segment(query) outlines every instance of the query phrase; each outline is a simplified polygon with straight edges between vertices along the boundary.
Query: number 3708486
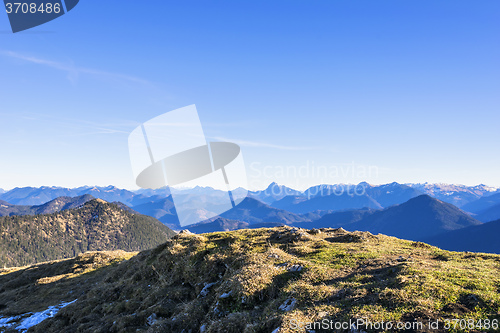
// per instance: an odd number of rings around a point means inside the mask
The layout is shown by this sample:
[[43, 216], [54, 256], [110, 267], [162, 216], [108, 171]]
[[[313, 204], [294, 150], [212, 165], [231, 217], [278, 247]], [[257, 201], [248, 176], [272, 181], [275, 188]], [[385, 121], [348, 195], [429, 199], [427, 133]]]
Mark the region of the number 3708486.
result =
[[59, 2], [54, 4], [49, 2], [45, 3], [38, 4], [34, 3], [18, 2], [16, 3], [6, 3], [6, 8], [7, 14], [15, 13], [16, 14], [21, 13], [25, 14], [46, 13], [48, 14], [55, 13], [57, 14], [61, 12], [61, 6]]

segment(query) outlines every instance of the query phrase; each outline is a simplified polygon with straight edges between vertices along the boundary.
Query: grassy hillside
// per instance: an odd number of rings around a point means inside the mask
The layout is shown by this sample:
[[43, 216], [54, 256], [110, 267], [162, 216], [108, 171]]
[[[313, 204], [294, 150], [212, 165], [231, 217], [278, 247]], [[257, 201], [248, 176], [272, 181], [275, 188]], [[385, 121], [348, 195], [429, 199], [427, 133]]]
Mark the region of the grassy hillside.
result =
[[154, 218], [137, 214], [132, 214], [121, 209], [116, 205], [107, 203], [99, 199], [95, 199], [86, 203], [80, 208], [45, 215], [0, 217], [0, 267], [7, 267], [24, 265], [51, 260], [73, 257], [85, 251], [112, 250], [137, 251], [152, 248], [164, 242], [175, 233]]
[[[100, 265], [94, 273], [89, 270], [75, 278], [74, 264], [66, 264], [45, 279], [42, 273], [30, 278], [31, 268], [5, 271], [0, 281], [10, 281], [0, 291], [0, 317], [38, 310], [30, 308], [29, 299], [44, 301], [43, 294], [51, 295], [50, 303], [36, 305], [39, 309], [64, 301], [78, 300], [60, 311], [58, 315], [34, 327], [32, 332], [244, 332], [306, 332], [305, 328], [294, 330], [301, 323], [322, 321], [341, 323], [364, 318], [377, 322], [423, 323], [414, 332], [445, 332], [445, 320], [455, 319], [474, 320], [499, 320], [500, 255], [448, 252], [428, 245], [365, 232], [347, 232], [342, 229], [305, 230], [281, 227], [269, 229], [240, 230], [199, 235], [182, 233], [157, 248], [143, 252], [121, 263]], [[438, 330], [426, 329], [429, 321], [440, 321]], [[51, 264], [37, 265], [35, 271], [49, 270]], [[357, 326], [367, 332], [378, 332], [382, 330]], [[59, 299], [52, 297], [61, 289]], [[329, 331], [316, 328], [315, 332]], [[488, 331], [480, 329], [467, 331]]]

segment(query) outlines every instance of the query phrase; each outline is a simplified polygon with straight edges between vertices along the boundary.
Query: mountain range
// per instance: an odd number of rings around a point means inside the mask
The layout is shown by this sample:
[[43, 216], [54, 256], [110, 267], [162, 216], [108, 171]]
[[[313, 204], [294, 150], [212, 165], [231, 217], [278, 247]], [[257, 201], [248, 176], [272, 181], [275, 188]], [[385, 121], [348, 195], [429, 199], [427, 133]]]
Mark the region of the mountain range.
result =
[[298, 222], [310, 221], [307, 217], [299, 215], [289, 211], [272, 207], [260, 201], [250, 197], [248, 197], [234, 208], [222, 214], [221, 217], [228, 219], [238, 220], [252, 224], [267, 222], [274, 222], [288, 224]]
[[[350, 230], [361, 230], [390, 235], [413, 240], [424, 240], [460, 229], [481, 225], [482, 223], [500, 219], [500, 194], [497, 189], [482, 185], [470, 187], [457, 185], [435, 184], [402, 184], [394, 183], [376, 186], [365, 183], [354, 185], [318, 185], [303, 191], [297, 191], [272, 182], [264, 191], [249, 192], [248, 197], [235, 207], [216, 217], [210, 213], [210, 207], [217, 203], [217, 198], [226, 195], [224, 191], [200, 187], [189, 189], [171, 189], [128, 191], [111, 186], [105, 187], [84, 187], [69, 189], [52, 187], [32, 188], [17, 188], [0, 195], [0, 215], [32, 215], [54, 213], [79, 207], [94, 197], [90, 194], [113, 201], [120, 208], [134, 215], [144, 214], [155, 218], [171, 229], [178, 230], [183, 229], [179, 224], [171, 193], [185, 201], [190, 208], [203, 222], [187, 226], [192, 231], [197, 233], [285, 225], [308, 228], [341, 227]], [[83, 192], [90, 192], [76, 197], [62, 196], [41, 204], [29, 205], [24, 203], [39, 202], [60, 194], [79, 194]], [[463, 202], [473, 200], [463, 205], [461, 210], [448, 202]], [[447, 200], [436, 199], [441, 197]]]
[[309, 199], [302, 197], [292, 197], [288, 196], [271, 204], [275, 207], [290, 211], [299, 214], [304, 214], [310, 212], [321, 210], [331, 210], [335, 211], [344, 210], [360, 209], [365, 208], [380, 209], [384, 208], [379, 203], [365, 193], [360, 195], [352, 195], [346, 192], [339, 195], [337, 194], [332, 194], [324, 196], [316, 196]]
[[[476, 248], [487, 248], [496, 253], [500, 253], [496, 245], [488, 247], [479, 246], [492, 237], [480, 234], [490, 230], [481, 226], [484, 224], [453, 205], [425, 195], [421, 195], [399, 205], [394, 205], [382, 210], [368, 208], [333, 212], [313, 219], [305, 215], [294, 214], [296, 215], [284, 214], [284, 210], [276, 210], [265, 204], [249, 198], [245, 200], [239, 210], [232, 210], [224, 213], [222, 217], [194, 225], [189, 226], [189, 230], [198, 233], [233, 230], [245, 228], [273, 227], [285, 225], [309, 229], [332, 228], [342, 228], [353, 231], [368, 231], [374, 234], [384, 234], [390, 236], [417, 241], [423, 241], [432, 240], [431, 244], [440, 245], [435, 240], [457, 231], [477, 228], [475, 232], [476, 237], [468, 242], [469, 250]], [[456, 238], [452, 237], [448, 244], [452, 244]]]
[[381, 211], [377, 211], [358, 221], [352, 223], [344, 227], [350, 230], [357, 230], [368, 231], [375, 234], [381, 233], [387, 235], [410, 240], [418, 241], [441, 234], [446, 232], [483, 224], [451, 204], [440, 201], [427, 195], [421, 195], [406, 202], [400, 205], [394, 206]]
[[467, 211], [476, 214], [480, 214], [493, 207], [499, 204], [500, 204], [500, 193], [496, 193], [494, 194], [482, 197], [475, 201], [469, 203], [463, 206], [462, 208]]
[[495, 253], [500, 254], [500, 244], [498, 236], [500, 235], [500, 220], [490, 222], [453, 231], [424, 239], [425, 242], [443, 249], [453, 251], [461, 251], [478, 252]]
[[275, 182], [272, 182], [267, 188], [261, 191], [254, 191], [249, 193], [249, 196], [265, 203], [270, 204], [287, 196], [302, 195], [303, 193], [283, 185], [279, 185]]
[[133, 207], [134, 210], [142, 214], [154, 217], [163, 223], [171, 228], [175, 229], [179, 229], [180, 227], [179, 221], [176, 212], [174, 204], [170, 195], [166, 198], [154, 195], [151, 201], [141, 203]]
[[[475, 214], [496, 204], [500, 204], [500, 193], [498, 189], [484, 185], [470, 186], [442, 184], [404, 184], [394, 183], [376, 186], [363, 182], [356, 185], [337, 184], [333, 185], [320, 185], [311, 187], [304, 191], [299, 191], [272, 182], [264, 191], [248, 191], [249, 196], [276, 208], [285, 209], [297, 205], [295, 213], [303, 213], [318, 210], [333, 210], [327, 206], [332, 203], [336, 205], [335, 210], [343, 210], [357, 208], [363, 203], [372, 208], [386, 208], [392, 205], [400, 204], [422, 194], [426, 194]], [[128, 191], [111, 185], [106, 187], [86, 186], [71, 189], [67, 188], [45, 186], [37, 188], [32, 187], [16, 188], [0, 194], [0, 200], [17, 205], [40, 205], [62, 196], [74, 197], [88, 194], [109, 202], [121, 202], [131, 207], [153, 202], [167, 198], [171, 201], [170, 193], [173, 191], [187, 198], [194, 195], [207, 198], [211, 196], [217, 199], [217, 195], [224, 195], [225, 192], [207, 187], [198, 187], [191, 189], [169, 189]], [[246, 193], [245, 189], [236, 189], [233, 194]], [[330, 197], [321, 201], [319, 197]], [[340, 197], [337, 201], [334, 196]]]
[[15, 188], [0, 195], [0, 200], [6, 201], [11, 204], [20, 205], [41, 205], [47, 202], [62, 196], [71, 197], [75, 197], [90, 194], [95, 198], [99, 198], [109, 202], [119, 201], [128, 205], [132, 205], [132, 199], [138, 195], [128, 190], [120, 189], [111, 185], [106, 187], [86, 186], [75, 188], [67, 188], [43, 186], [38, 188], [32, 187]]
[[495, 193], [498, 193], [499, 189], [482, 184], [481, 185], [471, 186], [437, 183], [439, 184], [421, 183], [407, 185], [423, 193], [442, 201], [450, 203], [460, 208], [464, 208], [464, 206], [481, 198], [489, 196]]
[[13, 205], [5, 201], [0, 201], [0, 216], [27, 215], [48, 214], [61, 211], [78, 207], [95, 198], [89, 194], [84, 195], [75, 197], [69, 197], [65, 196], [57, 198], [41, 205], [27, 206], [29, 205]]
[[[454, 230], [481, 225], [482, 223], [451, 204], [440, 201], [427, 195], [420, 195], [404, 203], [381, 210], [367, 208], [333, 212], [311, 221], [304, 221], [287, 223], [292, 226], [310, 229], [315, 228], [342, 228], [353, 231], [357, 230], [370, 232], [376, 234], [380, 233], [391, 236], [418, 241]], [[259, 225], [271, 227], [281, 224], [275, 224]], [[255, 227], [250, 224], [249, 227]]]
[[475, 216], [476, 219], [483, 222], [488, 222], [493, 221], [499, 218], [500, 216], [500, 204], [496, 204], [486, 209], [481, 211], [480, 213]]

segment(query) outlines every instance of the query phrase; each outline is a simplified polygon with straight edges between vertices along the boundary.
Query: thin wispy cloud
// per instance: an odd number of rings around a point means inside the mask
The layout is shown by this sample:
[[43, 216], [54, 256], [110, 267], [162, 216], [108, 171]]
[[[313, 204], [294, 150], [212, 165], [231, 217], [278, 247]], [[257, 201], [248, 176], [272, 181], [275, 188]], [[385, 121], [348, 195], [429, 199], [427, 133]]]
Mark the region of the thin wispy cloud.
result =
[[18, 115], [21, 119], [28, 121], [48, 122], [53, 125], [55, 124], [66, 131], [57, 133], [65, 137], [94, 135], [101, 134], [124, 134], [128, 135], [133, 128], [137, 127], [140, 124], [134, 121], [122, 120], [117, 119], [117, 121], [111, 122], [95, 122], [82, 119], [77, 119], [46, 114], [30, 112]]
[[216, 122], [203, 122], [203, 127], [205, 128], [209, 128], [209, 127], [213, 128], [217, 128], [219, 127], [223, 128], [230, 127], [228, 128], [243, 127], [248, 127], [253, 125], [258, 124], [258, 122], [249, 120], [245, 120], [244, 122]]
[[0, 51], [1, 55], [31, 63], [56, 69], [67, 73], [68, 80], [74, 84], [77, 82], [79, 76], [82, 74], [90, 75], [98, 77], [131, 82], [146, 85], [153, 85], [150, 81], [137, 77], [119, 73], [110, 72], [77, 66], [72, 63], [64, 63], [21, 54], [13, 51]]
[[291, 151], [308, 150], [312, 150], [323, 149], [317, 146], [313, 147], [309, 146], [310, 147], [304, 146], [295, 146], [281, 145], [269, 143], [259, 142], [254, 141], [238, 140], [230, 139], [222, 137], [212, 137], [210, 138], [219, 141], [223, 141], [232, 142], [245, 147], [268, 148], [274, 149]]

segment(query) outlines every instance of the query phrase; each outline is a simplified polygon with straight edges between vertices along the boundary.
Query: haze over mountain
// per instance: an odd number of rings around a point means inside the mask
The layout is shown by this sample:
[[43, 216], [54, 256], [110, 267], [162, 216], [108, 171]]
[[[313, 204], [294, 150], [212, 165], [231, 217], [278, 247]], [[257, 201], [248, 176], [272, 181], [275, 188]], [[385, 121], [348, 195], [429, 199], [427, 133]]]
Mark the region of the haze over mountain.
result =
[[478, 220], [484, 222], [489, 222], [500, 219], [500, 204], [493, 205], [495, 206], [490, 207], [483, 211], [479, 214], [475, 216], [474, 217]]
[[[177, 198], [181, 198], [201, 223], [184, 226], [195, 233], [287, 225], [308, 228], [341, 227], [351, 230], [363, 230], [415, 240], [422, 240], [449, 231], [468, 227], [500, 218], [500, 204], [494, 205], [500, 197], [492, 188], [481, 186], [469, 187], [438, 184], [413, 187], [396, 183], [375, 186], [367, 183], [361, 183], [357, 185], [319, 185], [300, 192], [272, 183], [266, 190], [252, 193], [242, 203], [217, 217], [210, 210], [226, 192], [210, 188], [175, 189]], [[128, 191], [109, 186], [104, 188], [92, 187], [83, 187], [76, 189], [53, 188], [53, 187], [15, 189], [0, 196], [19, 202], [33, 202], [60, 193], [79, 193], [83, 191], [89, 191], [105, 197], [126, 199], [126, 203], [115, 202], [116, 206], [132, 214], [143, 214], [154, 217], [171, 229], [181, 230], [172, 198], [161, 194], [170, 193], [169, 189]], [[14, 205], [4, 200], [0, 202], [0, 215], [31, 215], [52, 213], [77, 207], [92, 199], [92, 195], [87, 194], [82, 196], [57, 198], [41, 205], [30, 206], [24, 205]], [[485, 196], [463, 207], [489, 208], [476, 215], [471, 216], [452, 205], [420, 194], [418, 187], [435, 194], [456, 199], [460, 197], [484, 194]], [[269, 205], [251, 196], [256, 195], [273, 204]], [[294, 195], [282, 196], [286, 192]]]
[[498, 191], [498, 188], [491, 187], [483, 184], [474, 186], [459, 185], [453, 184], [447, 184], [439, 183], [437, 184], [423, 183], [417, 184], [406, 184], [409, 186], [421, 192], [429, 195], [442, 201], [450, 203], [458, 207], [468, 211], [464, 206], [485, 196], [488, 196]]
[[[270, 221], [279, 223], [288, 224], [295, 222], [310, 221], [314, 218], [318, 218], [322, 215], [312, 213], [312, 214], [302, 216], [283, 210], [272, 207], [254, 198], [246, 197], [240, 204], [221, 215], [221, 220], [214, 224], [214, 218], [207, 218], [203, 223], [186, 226], [190, 230], [193, 228], [200, 229], [199, 226], [203, 225], [202, 229], [206, 232], [210, 231], [210, 225], [214, 227], [213, 231], [220, 231], [220, 227], [219, 222], [229, 220], [239, 221], [241, 226], [251, 224], [261, 223]], [[181, 229], [179, 223], [171, 196], [165, 198], [157, 199], [156, 201], [144, 203], [133, 207], [134, 210], [146, 215], [153, 216], [170, 227], [176, 229]], [[202, 203], [198, 204], [194, 199], [190, 204], [195, 215], [202, 216], [212, 214], [203, 207], [211, 208], [212, 204]], [[226, 230], [234, 230], [232, 227]], [[226, 221], [226, 225], [231, 224]]]
[[332, 194], [324, 196], [316, 196], [310, 199], [303, 200], [296, 197], [286, 197], [278, 201], [273, 203], [273, 206], [298, 214], [304, 214], [310, 212], [321, 210], [331, 210], [335, 211], [367, 208], [378, 209], [384, 208], [376, 201], [365, 193], [360, 195], [353, 194], [345, 192], [341, 194]]
[[247, 197], [237, 206], [221, 215], [221, 217], [232, 220], [236, 220], [249, 223], [250, 224], [254, 224], [266, 222], [272, 222], [288, 224], [296, 222], [304, 222], [310, 220], [306, 217], [284, 210], [272, 207], [260, 201], [250, 197]]
[[96, 198], [102, 199], [109, 202], [118, 201], [127, 204], [131, 204], [132, 197], [133, 199], [136, 194], [130, 191], [118, 188], [110, 185], [106, 187], [86, 186], [71, 189], [67, 188], [45, 186], [38, 188], [31, 187], [15, 188], [7, 192], [0, 195], [0, 199], [16, 205], [40, 205], [49, 201], [63, 196], [72, 197], [80, 196], [85, 194], [89, 194]]
[[463, 206], [462, 209], [469, 212], [476, 214], [480, 214], [484, 212], [488, 209], [491, 208], [496, 205], [500, 204], [500, 193], [496, 193], [494, 194], [485, 196], [475, 201], [469, 203]]
[[59, 197], [41, 205], [29, 206], [17, 205], [13, 205], [9, 203], [4, 201], [0, 201], [0, 216], [25, 215], [48, 214], [65, 210], [79, 207], [90, 200], [94, 199], [91, 195], [87, 194], [82, 196], [72, 197]]
[[275, 182], [272, 182], [265, 190], [249, 192], [249, 196], [265, 203], [270, 204], [285, 197], [286, 196], [303, 195], [302, 191], [298, 191], [290, 188], [283, 185], [279, 185]]
[[[464, 202], [485, 195], [465, 205], [464, 208], [479, 207], [475, 211], [500, 204], [500, 193], [495, 193], [497, 189], [483, 185], [471, 186], [439, 184], [403, 184], [393, 183], [382, 185], [373, 185], [363, 182], [356, 185], [335, 184], [313, 186], [304, 191], [297, 191], [272, 182], [264, 191], [249, 192], [249, 197], [271, 205], [260, 206], [255, 202], [249, 206], [249, 200], [220, 216], [225, 219], [248, 223], [250, 227], [257, 224], [266, 225], [294, 224], [316, 222], [329, 213], [363, 209], [379, 210], [403, 203], [426, 192], [447, 199], [442, 201]], [[220, 198], [227, 196], [227, 192], [206, 187], [196, 187], [192, 189], [169, 189], [128, 191], [111, 186], [103, 187], [85, 186], [73, 189], [54, 187], [28, 188], [16, 188], [0, 195], [0, 215], [48, 213], [73, 207], [69, 203], [66, 208], [64, 202], [47, 203], [59, 194], [81, 197], [85, 193], [92, 193], [99, 198], [115, 203], [132, 213], [137, 212], [155, 217], [171, 228], [181, 230], [171, 195], [166, 196], [173, 191], [196, 219], [212, 223], [215, 216], [211, 209], [219, 204]], [[491, 212], [476, 215], [477, 219], [484, 221], [500, 218], [493, 207]], [[236, 189], [234, 193], [246, 193], [246, 189]], [[36, 205], [19, 205], [19, 203], [33, 203], [44, 202]], [[208, 230], [208, 225], [205, 225], [203, 230]], [[324, 218], [319, 225], [326, 223]], [[233, 222], [224, 225], [235, 225]]]
[[380, 209], [403, 203], [425, 193], [420, 190], [407, 185], [394, 182], [389, 184], [375, 186], [364, 182], [355, 185], [321, 185], [309, 188], [302, 195], [288, 196], [271, 204], [274, 207], [289, 210], [296, 213], [304, 213], [315, 210], [334, 210], [338, 211], [365, 208]]
[[345, 226], [350, 230], [357, 230], [368, 231], [376, 234], [381, 233], [387, 235], [416, 241], [431, 237], [445, 232], [482, 224], [458, 208], [451, 204], [440, 201], [427, 195], [421, 195], [421, 196], [411, 199], [405, 203], [376, 212], [356, 222]]
[[343, 184], [329, 185], [320, 185], [312, 187], [303, 192], [307, 198], [322, 196], [328, 196], [332, 194], [341, 195], [346, 193], [352, 196], [357, 196], [365, 194], [379, 203], [383, 207], [389, 207], [389, 206], [405, 202], [410, 199], [419, 195], [423, 194], [423, 192], [414, 189], [406, 185], [395, 182], [389, 184], [379, 185], [372, 185], [366, 182], [362, 182], [356, 185]]
[[151, 248], [164, 242], [175, 233], [159, 221], [151, 217], [127, 212], [114, 205], [99, 199], [94, 199], [87, 202], [80, 208], [66, 210], [51, 214], [0, 217], [0, 261], [0, 266], [19, 266], [44, 261], [71, 257], [86, 251], [116, 250], [135, 251]]
[[178, 228], [180, 227], [174, 204], [171, 196], [164, 198], [154, 196], [152, 201], [147, 202], [134, 206], [133, 209], [142, 214], [154, 217], [159, 220], [166, 225], [173, 228]]
[[48, 214], [62, 211], [68, 209], [76, 208], [95, 198], [89, 194], [85, 194], [77, 197], [60, 197], [50, 201], [41, 205], [32, 206], [12, 205], [4, 201], [0, 201], [0, 216], [25, 215]]
[[[287, 196], [305, 197], [309, 199], [318, 196], [327, 196], [333, 194], [353, 193], [355, 191], [360, 192], [364, 191], [382, 206], [386, 207], [406, 201], [412, 197], [426, 193], [443, 201], [458, 204], [465, 201], [471, 201], [497, 193], [498, 189], [484, 185], [472, 186], [441, 184], [403, 184], [393, 183], [381, 185], [373, 185], [363, 182], [356, 185], [340, 184], [313, 186], [304, 191], [298, 191], [276, 183], [271, 183], [265, 190], [249, 192], [249, 196], [269, 204], [282, 199]], [[154, 201], [148, 198], [165, 198], [169, 196], [171, 191], [187, 195], [191, 194], [202, 195], [217, 193], [222, 195], [226, 192], [206, 187], [196, 187], [192, 189], [174, 189], [164, 188], [156, 190], [142, 189], [135, 191], [120, 189], [110, 185], [105, 187], [93, 186], [84, 186], [72, 189], [59, 187], [44, 186], [37, 188], [31, 187], [15, 188], [4, 193], [0, 193], [0, 199], [16, 205], [40, 205], [61, 196], [73, 197], [88, 194], [109, 202], [120, 201], [130, 206], [134, 206], [144, 203]], [[232, 192], [237, 195], [248, 190], [239, 188]], [[456, 197], [461, 196], [462, 200]]]
[[388, 184], [376, 186], [371, 185], [365, 182], [360, 184], [365, 188], [365, 193], [383, 207], [386, 208], [395, 205], [403, 203], [424, 193], [418, 190], [406, 185], [395, 182]]
[[455, 251], [483, 252], [500, 254], [500, 243], [499, 239], [500, 231], [500, 220], [498, 220], [478, 225], [448, 232], [432, 237], [424, 239], [425, 242], [429, 244], [434, 245], [446, 250]]
[[[369, 231], [373, 233], [380, 233], [412, 240], [420, 240], [445, 233], [450, 230], [456, 230], [476, 225], [481, 225], [481, 222], [475, 219], [451, 204], [440, 201], [427, 195], [420, 195], [402, 204], [390, 207], [384, 210], [368, 209], [361, 209], [333, 212], [308, 222], [289, 223], [291, 225], [304, 228], [336, 228], [340, 227], [350, 230], [356, 230]], [[275, 227], [281, 224], [269, 222], [250, 226], [250, 228], [259, 226], [264, 227]]]

